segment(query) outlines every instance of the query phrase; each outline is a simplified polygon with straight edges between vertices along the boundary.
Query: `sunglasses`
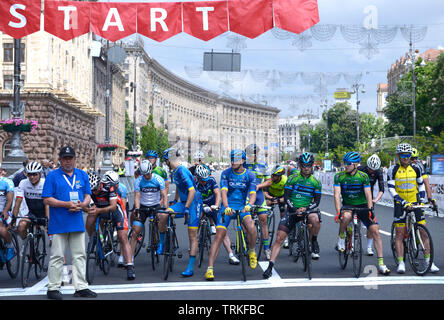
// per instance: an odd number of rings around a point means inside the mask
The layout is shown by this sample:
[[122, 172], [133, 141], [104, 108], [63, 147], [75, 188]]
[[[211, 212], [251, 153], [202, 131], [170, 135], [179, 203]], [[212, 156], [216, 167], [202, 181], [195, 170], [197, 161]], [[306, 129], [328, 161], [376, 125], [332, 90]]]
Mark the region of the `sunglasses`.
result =
[[28, 173], [28, 176], [37, 176], [40, 174], [38, 173]]
[[403, 159], [408, 158], [412, 157], [411, 156], [411, 153], [403, 153], [399, 154], [399, 157]]
[[305, 164], [301, 163], [299, 164], [301, 168], [305, 168], [312, 167], [312, 164]]
[[345, 165], [349, 166], [353, 164], [353, 162], [349, 162], [348, 160], [348, 162], [344, 162], [344, 166]]

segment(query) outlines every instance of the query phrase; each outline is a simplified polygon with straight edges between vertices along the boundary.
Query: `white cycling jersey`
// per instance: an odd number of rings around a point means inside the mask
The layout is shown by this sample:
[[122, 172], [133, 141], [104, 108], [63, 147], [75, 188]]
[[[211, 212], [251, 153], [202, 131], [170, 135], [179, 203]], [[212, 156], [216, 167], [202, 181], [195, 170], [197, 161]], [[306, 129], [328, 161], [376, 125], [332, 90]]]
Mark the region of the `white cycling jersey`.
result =
[[45, 179], [40, 179], [39, 183], [35, 186], [27, 179], [23, 179], [20, 183], [17, 189], [17, 197], [24, 198], [28, 207], [30, 213], [38, 217], [45, 217], [45, 207], [43, 203], [42, 195], [43, 187]]

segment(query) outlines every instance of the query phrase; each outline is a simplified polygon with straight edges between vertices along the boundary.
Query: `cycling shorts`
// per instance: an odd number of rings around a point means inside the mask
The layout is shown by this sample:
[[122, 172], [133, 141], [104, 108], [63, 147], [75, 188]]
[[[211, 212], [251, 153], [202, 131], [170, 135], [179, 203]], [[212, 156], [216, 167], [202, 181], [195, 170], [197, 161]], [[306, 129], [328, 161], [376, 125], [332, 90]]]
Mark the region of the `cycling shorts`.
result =
[[[369, 215], [370, 208], [369, 211], [358, 211], [357, 214], [358, 218], [363, 224], [367, 229], [372, 225], [375, 224], [379, 224], [377, 221], [376, 216], [374, 216], [374, 223], [371, 219], [370, 214]], [[366, 204], [363, 204], [359, 205], [355, 205], [351, 207], [362, 208], [366, 208], [368, 209], [368, 205]]]
[[100, 214], [99, 217], [101, 219], [108, 219], [112, 220], [113, 224], [117, 231], [125, 230], [126, 232], [128, 229], [128, 223], [127, 216], [125, 212], [121, 207], [120, 205], [117, 205], [115, 210], [108, 213]]
[[[399, 202], [395, 201], [394, 206], [394, 219], [395, 227], [405, 227], [406, 225], [406, 216], [402, 219], [399, 218], [404, 214], [403, 209], [403, 205]], [[414, 211], [417, 223], [421, 224], [425, 224], [425, 215], [423, 210], [421, 209], [414, 209]]]
[[[227, 230], [231, 220], [235, 219], [237, 218], [237, 214], [235, 212], [231, 217], [226, 215], [225, 216], [225, 223], [222, 222], [222, 215], [225, 211], [225, 207], [222, 205], [218, 215], [217, 218], [216, 228], [222, 228]], [[250, 212], [246, 212], [244, 213], [242, 212], [243, 208], [241, 208], [240, 211], [240, 218], [241, 224], [243, 221], [247, 216], [251, 216]]]
[[[193, 201], [189, 209], [188, 225], [188, 229], [198, 229], [198, 227], [202, 210], [203, 203], [202, 202], [201, 194], [200, 192], [196, 190], [196, 193]], [[184, 213], [185, 207], [185, 202], [178, 202], [169, 207], [173, 212], [179, 212], [182, 214], [177, 214], [176, 213], [175, 218], [183, 218], [184, 216], [183, 211]]]
[[[255, 213], [256, 214], [259, 216], [259, 215], [266, 214], [268, 213], [268, 209], [263, 208], [259, 208]], [[264, 199], [261, 203], [258, 198], [254, 205], [267, 206], [265, 196]], [[249, 197], [247, 197], [246, 205], [247, 204], [249, 204]]]
[[203, 206], [203, 211], [207, 217], [211, 218], [214, 220], [212, 221], [217, 221], [218, 211], [215, 211], [210, 208], [211, 207], [206, 206], [204, 208]]
[[145, 223], [147, 218], [153, 215], [153, 213], [152, 209], [157, 210], [161, 207], [160, 206], [158, 203], [158, 205], [150, 206], [149, 207], [141, 205], [139, 212], [139, 217], [137, 218], [135, 213], [134, 212], [134, 217], [133, 226], [136, 221], [142, 224], [143, 226]]
[[[303, 220], [304, 216], [303, 215], [293, 214], [290, 215], [288, 211], [286, 211], [279, 224], [278, 229], [288, 234], [296, 225], [298, 223]], [[309, 215], [314, 214], [318, 215], [319, 222], [321, 222], [320, 212], [316, 213], [312, 213]]]

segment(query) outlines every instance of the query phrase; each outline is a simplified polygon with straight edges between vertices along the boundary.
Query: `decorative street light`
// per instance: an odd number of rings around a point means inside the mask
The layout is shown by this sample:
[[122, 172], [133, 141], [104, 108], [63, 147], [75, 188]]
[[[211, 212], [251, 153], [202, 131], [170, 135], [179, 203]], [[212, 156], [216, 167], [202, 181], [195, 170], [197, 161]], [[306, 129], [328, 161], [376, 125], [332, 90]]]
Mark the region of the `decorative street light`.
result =
[[352, 94], [356, 94], [357, 112], [357, 126], [356, 124], [357, 132], [357, 140], [358, 146], [360, 143], [360, 122], [359, 107], [360, 103], [359, 96], [359, 89], [362, 88], [360, 92], [364, 94], [366, 92], [364, 88], [364, 84], [361, 84], [357, 83], [352, 86], [353, 90]]
[[136, 104], [137, 94], [136, 96], [137, 82], [137, 62], [138, 58], [142, 58], [140, 62], [140, 64], [142, 67], [145, 63], [143, 59], [143, 52], [140, 50], [138, 50], [134, 52], [134, 82], [130, 82], [131, 92], [133, 92], [134, 101], [133, 116], [133, 144], [132, 148], [135, 152], [137, 148], [136, 137], [136, 112], [137, 108]]

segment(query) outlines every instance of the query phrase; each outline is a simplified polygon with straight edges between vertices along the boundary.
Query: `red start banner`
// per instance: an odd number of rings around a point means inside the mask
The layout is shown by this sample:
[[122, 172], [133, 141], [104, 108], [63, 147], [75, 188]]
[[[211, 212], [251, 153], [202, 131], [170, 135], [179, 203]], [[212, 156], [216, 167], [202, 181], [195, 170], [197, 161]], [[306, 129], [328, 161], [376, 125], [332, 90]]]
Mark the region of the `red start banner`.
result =
[[184, 32], [201, 40], [208, 41], [228, 31], [236, 33], [250, 38], [254, 38], [275, 27], [299, 34], [318, 23], [319, 19], [317, 0], [231, 0], [180, 2], [100, 2], [64, 1], [46, 0], [42, 9], [40, 0], [0, 0], [0, 30], [14, 38], [20, 38], [41, 30], [41, 19], [45, 20], [43, 26], [45, 31], [66, 41], [82, 35], [90, 31], [107, 40], [116, 41], [137, 33], [157, 41], [163, 41], [179, 33]]

